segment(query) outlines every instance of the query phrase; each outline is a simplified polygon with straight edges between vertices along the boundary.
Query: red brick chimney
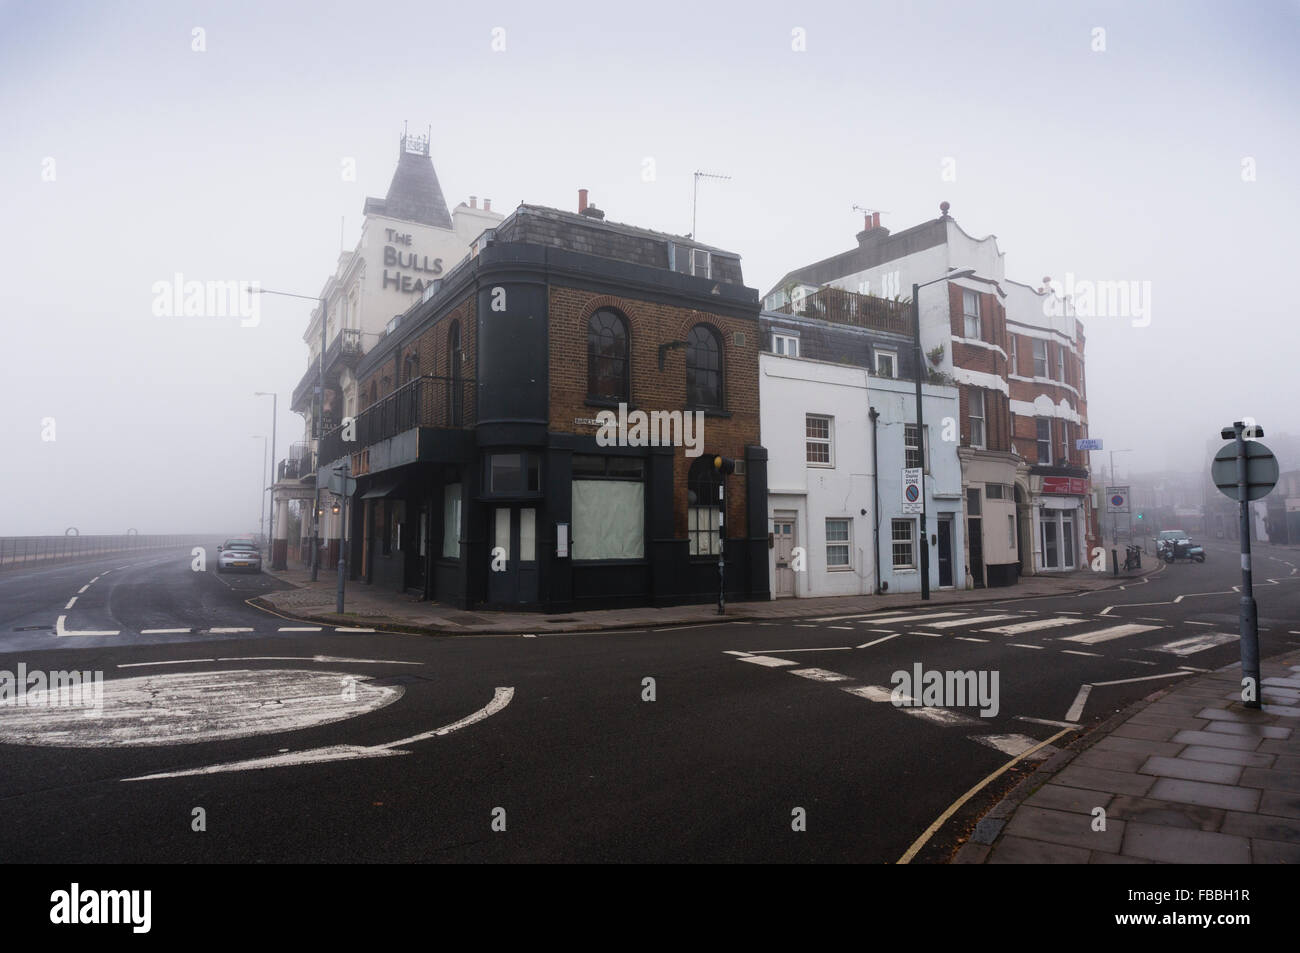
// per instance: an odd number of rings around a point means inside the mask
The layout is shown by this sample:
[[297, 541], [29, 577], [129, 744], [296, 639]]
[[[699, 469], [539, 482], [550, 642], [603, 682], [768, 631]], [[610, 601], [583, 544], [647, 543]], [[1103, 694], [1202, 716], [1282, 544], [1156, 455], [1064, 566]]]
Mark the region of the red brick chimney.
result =
[[491, 199], [484, 198], [483, 211], [491, 211]]
[[469, 204], [470, 208], [477, 208], [477, 197], [472, 195], [469, 198]]
[[580, 214], [588, 207], [588, 190], [584, 188], [578, 190], [578, 213]]
[[871, 218], [870, 228], [880, 228], [880, 212], [873, 212]]

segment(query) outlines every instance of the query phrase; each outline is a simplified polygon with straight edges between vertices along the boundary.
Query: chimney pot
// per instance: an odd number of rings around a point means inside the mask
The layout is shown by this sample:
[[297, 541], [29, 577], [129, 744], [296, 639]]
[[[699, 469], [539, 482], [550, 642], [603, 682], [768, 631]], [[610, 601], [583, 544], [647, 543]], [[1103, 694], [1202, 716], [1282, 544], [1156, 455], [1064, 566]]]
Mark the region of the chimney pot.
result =
[[469, 203], [471, 208], [477, 208], [477, 197], [472, 195], [469, 198]]
[[584, 188], [578, 190], [578, 211], [580, 214], [588, 207], [588, 190]]
[[484, 199], [483, 210], [486, 211], [491, 211], [491, 199], [486, 198]]
[[873, 212], [871, 219], [871, 228], [880, 228], [880, 212]]

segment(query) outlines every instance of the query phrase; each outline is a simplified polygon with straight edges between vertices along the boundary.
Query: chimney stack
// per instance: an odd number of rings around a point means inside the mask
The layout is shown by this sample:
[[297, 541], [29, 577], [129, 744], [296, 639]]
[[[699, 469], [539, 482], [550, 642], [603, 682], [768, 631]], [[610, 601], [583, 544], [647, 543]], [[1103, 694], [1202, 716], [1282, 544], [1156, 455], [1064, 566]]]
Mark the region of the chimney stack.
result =
[[578, 213], [580, 214], [584, 212], [588, 206], [588, 190], [584, 188], [579, 190], [578, 195]]
[[872, 214], [870, 228], [880, 228], [880, 212], [873, 212]]
[[469, 198], [469, 204], [472, 209], [477, 207], [477, 197], [472, 195]]
[[491, 200], [486, 198], [485, 197], [483, 208], [484, 211], [491, 211]]

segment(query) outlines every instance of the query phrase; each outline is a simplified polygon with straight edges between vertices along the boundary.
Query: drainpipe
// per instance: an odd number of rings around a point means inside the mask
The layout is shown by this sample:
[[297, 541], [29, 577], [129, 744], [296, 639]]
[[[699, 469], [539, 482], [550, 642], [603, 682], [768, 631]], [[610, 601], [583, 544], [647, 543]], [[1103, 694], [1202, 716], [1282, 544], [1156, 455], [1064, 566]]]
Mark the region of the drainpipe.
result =
[[875, 583], [874, 594], [880, 595], [880, 509], [878, 485], [877, 424], [879, 413], [875, 408], [869, 406], [869, 418], [871, 422], [871, 435], [873, 466], [872, 478], [874, 511], [873, 520], [873, 533], [875, 557], [874, 562], [874, 571]]

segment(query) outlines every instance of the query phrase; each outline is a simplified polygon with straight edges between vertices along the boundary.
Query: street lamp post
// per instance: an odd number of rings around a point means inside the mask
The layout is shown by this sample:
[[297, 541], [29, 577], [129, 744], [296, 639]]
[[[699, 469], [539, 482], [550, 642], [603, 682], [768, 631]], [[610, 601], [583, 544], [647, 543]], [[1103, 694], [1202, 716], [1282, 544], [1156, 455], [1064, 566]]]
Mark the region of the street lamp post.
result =
[[[318, 382], [317, 386], [319, 403], [315, 417], [316, 427], [320, 432], [317, 438], [317, 466], [321, 462], [319, 458], [320, 439], [323, 438], [324, 379], [325, 357], [327, 345], [326, 332], [326, 299], [322, 296], [307, 296], [258, 287], [256, 293], [277, 295], [315, 301], [320, 308], [321, 342], [318, 367]], [[315, 498], [313, 510], [313, 526], [311, 572], [311, 581], [318, 581], [320, 540], [321, 502], [319, 472], [318, 468], [315, 490]]]
[[[1118, 544], [1118, 531], [1117, 527], [1118, 517], [1118, 510], [1112, 512], [1112, 561], [1113, 575], [1117, 576], [1119, 567], [1117, 554]], [[1133, 452], [1132, 447], [1123, 449], [1113, 449], [1109, 451], [1110, 457], [1110, 483], [1112, 488], [1117, 486], [1115, 472], [1114, 453]], [[1126, 502], [1130, 508], [1130, 515], [1132, 505], [1130, 485], [1129, 493], [1126, 497]]]
[[272, 551], [274, 545], [275, 513], [274, 487], [277, 482], [275, 471], [276, 463], [276, 419], [278, 415], [278, 395], [273, 392], [255, 392], [255, 396], [272, 396], [273, 400], [272, 434], [271, 441], [271, 468], [270, 481], [271, 497], [268, 507], [268, 553], [273, 570], [274, 568], [274, 555]]
[[930, 597], [929, 572], [929, 540], [927, 518], [925, 474], [926, 470], [926, 444], [924, 426], [922, 389], [922, 374], [925, 369], [922, 358], [919, 300], [919, 290], [924, 287], [957, 278], [969, 277], [975, 273], [975, 269], [962, 269], [924, 283], [912, 283], [913, 357], [915, 388], [917, 439], [921, 454], [921, 467], [920, 496], [921, 507], [919, 540], [920, 546], [921, 598], [927, 601]]
[[261, 491], [259, 495], [259, 534], [265, 533], [267, 527], [265, 512], [263, 508], [263, 501], [266, 492], [265, 487], [267, 456], [267, 439], [265, 435], [251, 435], [249, 439], [259, 439], [263, 441], [263, 449], [264, 453], [260, 484], [261, 484]]

